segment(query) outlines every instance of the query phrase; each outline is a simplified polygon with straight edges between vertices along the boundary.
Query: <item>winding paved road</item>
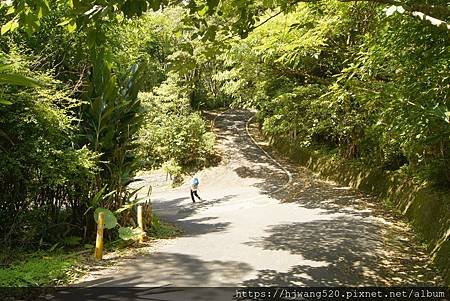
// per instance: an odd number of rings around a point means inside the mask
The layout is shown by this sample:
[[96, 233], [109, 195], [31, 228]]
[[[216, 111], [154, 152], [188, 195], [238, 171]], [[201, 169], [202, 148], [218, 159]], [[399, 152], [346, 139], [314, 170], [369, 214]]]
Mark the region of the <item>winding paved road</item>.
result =
[[197, 174], [201, 181], [199, 194], [207, 201], [191, 204], [188, 183], [174, 190], [158, 192], [154, 195], [154, 210], [162, 217], [179, 225], [185, 231], [182, 237], [158, 243], [151, 253], [124, 261], [113, 270], [101, 270], [79, 285], [112, 286], [335, 286], [439, 285], [439, 277], [428, 264], [429, 260], [406, 225], [390, 215], [373, 199], [347, 188], [319, 180], [305, 169], [282, 161], [283, 166], [292, 174], [292, 180], [283, 190], [273, 193], [288, 183], [288, 174], [252, 142], [246, 131], [246, 122], [252, 115], [251, 111], [226, 111], [216, 119], [216, 130], [218, 137], [218, 147], [225, 158], [219, 166], [206, 169]]

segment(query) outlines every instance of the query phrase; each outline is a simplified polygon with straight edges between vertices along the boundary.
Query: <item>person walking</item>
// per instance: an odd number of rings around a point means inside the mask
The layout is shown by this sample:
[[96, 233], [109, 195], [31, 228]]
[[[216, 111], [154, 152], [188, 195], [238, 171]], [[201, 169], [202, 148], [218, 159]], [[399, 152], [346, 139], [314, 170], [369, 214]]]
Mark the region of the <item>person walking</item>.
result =
[[191, 195], [192, 202], [195, 203], [195, 199], [194, 196], [196, 196], [201, 202], [202, 200], [200, 196], [199, 196], [197, 192], [198, 190], [199, 182], [198, 178], [193, 177], [195, 178], [192, 179], [190, 191]]

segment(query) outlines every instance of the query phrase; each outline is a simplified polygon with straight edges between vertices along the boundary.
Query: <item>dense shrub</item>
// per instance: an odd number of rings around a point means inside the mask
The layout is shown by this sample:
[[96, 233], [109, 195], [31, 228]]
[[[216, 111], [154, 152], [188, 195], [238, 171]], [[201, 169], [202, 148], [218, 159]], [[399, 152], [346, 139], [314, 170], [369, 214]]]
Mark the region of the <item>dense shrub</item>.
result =
[[[97, 156], [86, 148], [75, 146], [77, 130], [75, 126], [77, 121], [73, 116], [72, 111], [80, 106], [80, 102], [70, 98], [64, 90], [54, 88], [57, 84], [50, 77], [37, 74], [32, 74], [45, 83], [45, 87], [35, 89], [23, 88], [7, 85], [0, 86], [0, 93], [4, 100], [11, 102], [11, 105], [0, 105], [0, 187], [0, 213], [2, 217], [0, 224], [3, 242], [7, 245], [13, 243], [17, 245], [32, 244], [39, 242], [53, 242], [75, 230], [79, 233], [83, 225], [76, 212], [83, 209], [95, 170]], [[22, 71], [27, 73], [26, 66], [21, 66]]]
[[214, 135], [208, 131], [204, 121], [199, 113], [192, 111], [189, 105], [189, 100], [186, 96], [186, 91], [177, 86], [176, 82], [176, 78], [170, 77], [167, 81], [152, 93], [141, 93], [139, 97], [147, 111], [144, 124], [140, 131], [140, 153], [147, 167], [157, 167], [166, 162], [173, 161], [172, 165], [183, 167], [196, 166], [204, 165], [207, 158], [213, 153]]

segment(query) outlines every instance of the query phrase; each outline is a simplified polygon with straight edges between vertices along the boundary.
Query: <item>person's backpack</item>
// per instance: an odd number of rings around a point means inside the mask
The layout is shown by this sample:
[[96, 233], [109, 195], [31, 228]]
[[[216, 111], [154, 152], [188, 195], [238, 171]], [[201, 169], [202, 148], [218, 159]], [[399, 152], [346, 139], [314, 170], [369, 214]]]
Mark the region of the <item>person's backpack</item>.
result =
[[193, 178], [192, 181], [193, 186], [194, 185], [198, 185], [199, 183], [199, 182], [198, 178]]

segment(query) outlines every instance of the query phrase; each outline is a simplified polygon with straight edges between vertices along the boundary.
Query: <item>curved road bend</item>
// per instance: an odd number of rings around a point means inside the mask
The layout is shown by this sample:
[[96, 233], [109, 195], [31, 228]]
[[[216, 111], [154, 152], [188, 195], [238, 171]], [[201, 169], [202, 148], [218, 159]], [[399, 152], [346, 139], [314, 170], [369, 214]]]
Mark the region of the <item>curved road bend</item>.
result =
[[203, 170], [199, 175], [201, 181], [199, 194], [207, 201], [191, 204], [187, 183], [176, 189], [154, 193], [154, 209], [160, 216], [177, 224], [184, 230], [184, 235], [175, 239], [158, 242], [149, 254], [125, 260], [116, 267], [96, 272], [77, 285], [83, 286], [310, 286], [395, 286], [438, 285], [440, 280], [433, 268], [428, 265], [429, 259], [407, 226], [384, 211], [375, 200], [344, 187], [319, 180], [306, 170], [287, 163], [283, 165], [293, 174], [293, 180], [284, 191], [272, 194], [288, 182], [288, 175], [259, 149], [247, 135], [245, 128], [247, 120], [253, 115], [250, 111], [237, 110], [225, 112], [216, 119], [219, 149], [225, 157], [221, 165]]

